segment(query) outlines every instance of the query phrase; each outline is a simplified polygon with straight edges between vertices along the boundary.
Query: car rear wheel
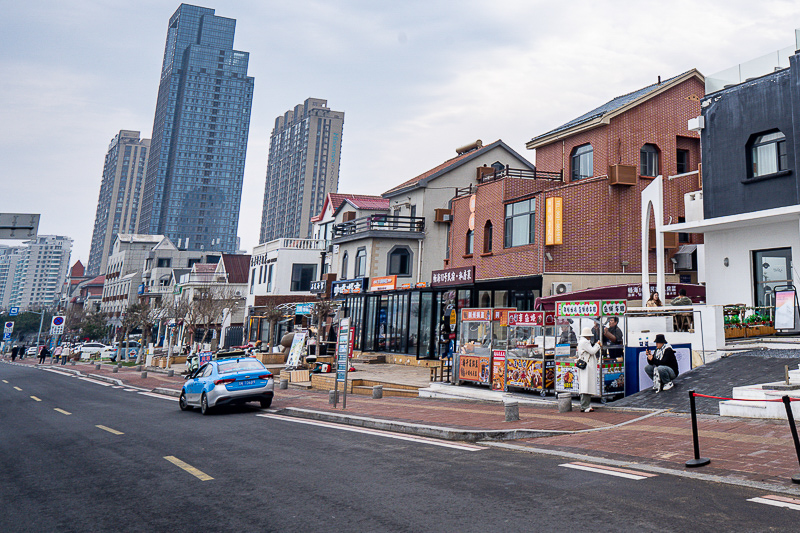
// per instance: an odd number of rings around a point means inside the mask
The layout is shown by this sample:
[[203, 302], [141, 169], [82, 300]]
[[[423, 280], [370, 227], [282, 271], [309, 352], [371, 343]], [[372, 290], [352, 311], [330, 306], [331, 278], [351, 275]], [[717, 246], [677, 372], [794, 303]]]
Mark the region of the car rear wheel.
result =
[[188, 405], [185, 395], [185, 392], [182, 391], [179, 400], [179, 406], [182, 411], [191, 410], [192, 410], [192, 407]]
[[270, 407], [272, 402], [272, 398], [268, 399], [262, 400], [260, 400], [260, 404], [261, 408], [268, 408]]
[[207, 397], [205, 393], [203, 393], [201, 399], [201, 414], [206, 415], [210, 414], [211, 408], [209, 407]]

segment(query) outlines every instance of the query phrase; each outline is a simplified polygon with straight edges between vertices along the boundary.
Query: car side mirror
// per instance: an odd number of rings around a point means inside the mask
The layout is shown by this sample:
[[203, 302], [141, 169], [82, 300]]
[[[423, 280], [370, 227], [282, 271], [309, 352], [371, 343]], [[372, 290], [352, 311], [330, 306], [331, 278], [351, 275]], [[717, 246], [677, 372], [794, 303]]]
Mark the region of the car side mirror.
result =
[[184, 379], [187, 380], [191, 378], [192, 374], [188, 374], [184, 376]]

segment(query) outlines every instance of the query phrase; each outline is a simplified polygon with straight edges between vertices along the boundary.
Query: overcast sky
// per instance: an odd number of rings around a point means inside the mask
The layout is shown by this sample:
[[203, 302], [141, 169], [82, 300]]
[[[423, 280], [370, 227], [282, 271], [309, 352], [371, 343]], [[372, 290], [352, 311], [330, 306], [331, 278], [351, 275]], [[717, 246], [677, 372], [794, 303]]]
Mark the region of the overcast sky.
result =
[[[239, 228], [243, 248], [251, 250], [258, 240], [269, 140], [275, 117], [310, 97], [327, 99], [329, 107], [345, 113], [339, 192], [377, 195], [455, 155], [455, 148], [481, 138], [486, 143], [501, 139], [531, 161], [535, 155], [523, 148], [526, 141], [617, 96], [694, 68], [707, 75], [795, 43], [793, 29], [800, 26], [800, 2], [778, 0], [566, 1], [505, 0], [483, 1], [407, 0], [399, 3], [368, 0], [326, 1], [219, 0], [197, 3], [237, 21], [234, 49], [250, 52], [249, 74], [256, 78]], [[121, 129], [138, 130], [150, 138], [168, 21], [180, 2], [159, 0], [123, 2], [116, 0], [31, 0], [4, 3], [0, 25], [0, 181], [0, 212], [41, 212], [40, 234], [63, 234], [75, 240], [72, 259], [87, 263], [104, 157], [110, 141]]]

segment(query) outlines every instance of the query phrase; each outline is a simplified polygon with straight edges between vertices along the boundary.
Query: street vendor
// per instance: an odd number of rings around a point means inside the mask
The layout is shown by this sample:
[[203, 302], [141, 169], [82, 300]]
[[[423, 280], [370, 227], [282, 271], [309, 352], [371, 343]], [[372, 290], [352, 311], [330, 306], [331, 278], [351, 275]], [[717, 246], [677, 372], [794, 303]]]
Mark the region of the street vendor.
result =
[[575, 332], [571, 329], [572, 320], [568, 320], [567, 322], [561, 325], [561, 330], [559, 339], [557, 344], [568, 344], [572, 346], [577, 345], [578, 341]]
[[[603, 329], [602, 338], [602, 345], [608, 348], [608, 353], [610, 357], [621, 357], [623, 350], [623, 334], [618, 325], [619, 321], [618, 317], [613, 316], [608, 318], [606, 325]], [[600, 324], [596, 322], [593, 331], [593, 342], [598, 342], [600, 340]]]

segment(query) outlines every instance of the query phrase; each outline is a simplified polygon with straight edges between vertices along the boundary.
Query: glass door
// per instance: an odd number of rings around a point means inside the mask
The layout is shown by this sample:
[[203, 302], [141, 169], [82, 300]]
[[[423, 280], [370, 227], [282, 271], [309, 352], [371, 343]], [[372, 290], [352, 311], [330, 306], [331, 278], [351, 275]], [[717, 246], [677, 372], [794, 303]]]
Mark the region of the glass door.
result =
[[792, 283], [792, 267], [791, 248], [780, 248], [776, 249], [753, 251], [754, 300], [755, 307], [766, 307], [774, 305], [773, 294], [775, 287]]

